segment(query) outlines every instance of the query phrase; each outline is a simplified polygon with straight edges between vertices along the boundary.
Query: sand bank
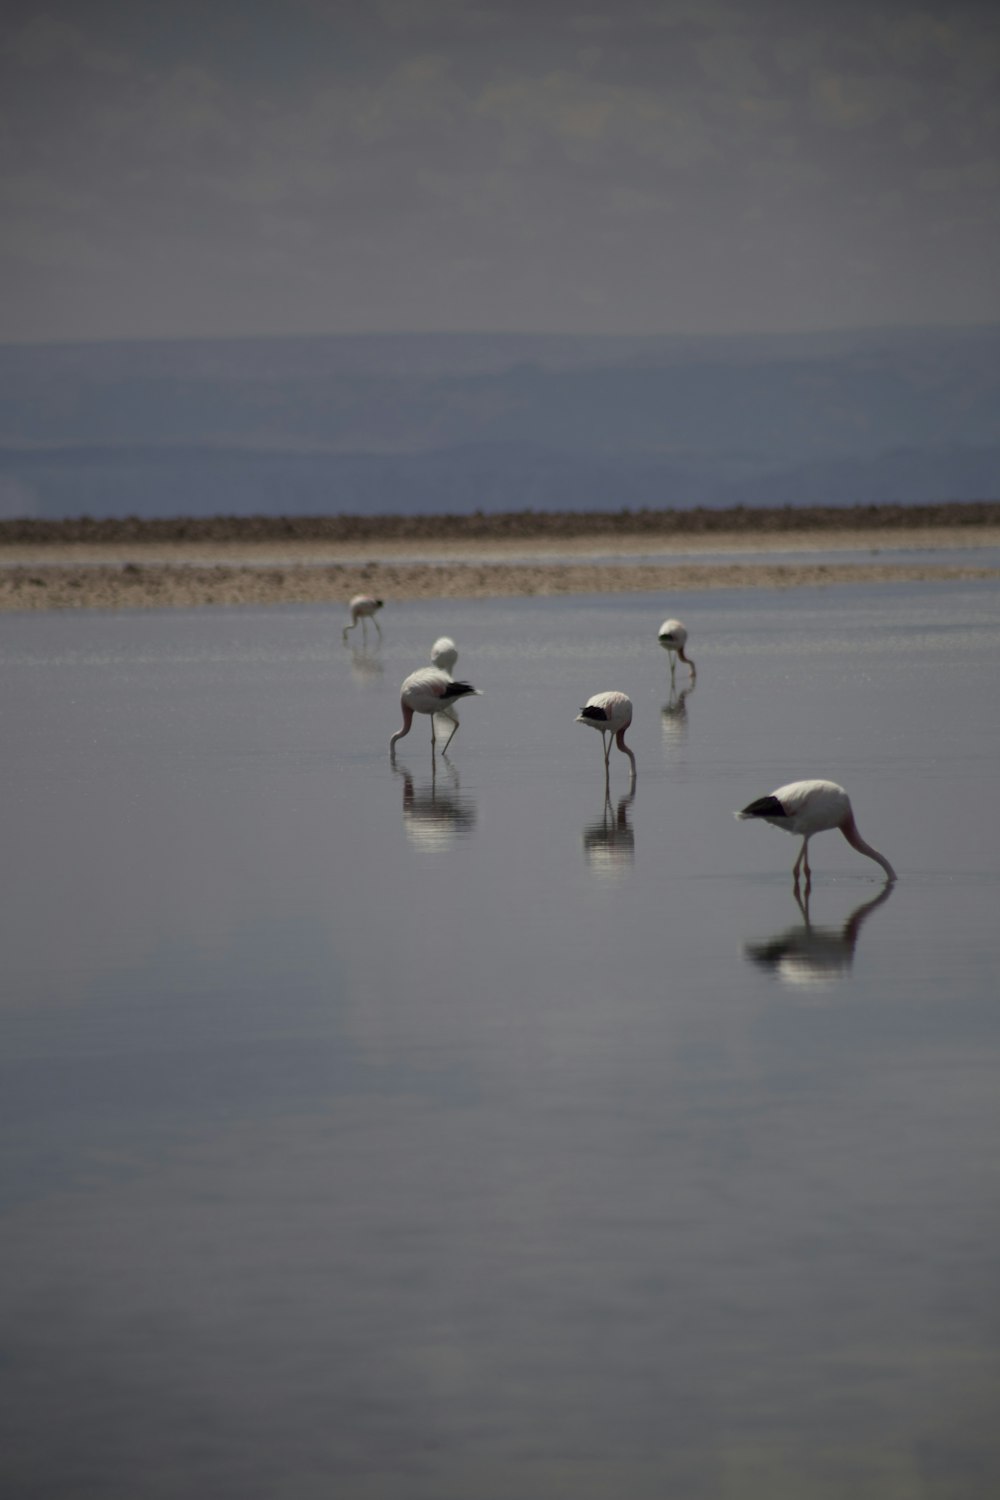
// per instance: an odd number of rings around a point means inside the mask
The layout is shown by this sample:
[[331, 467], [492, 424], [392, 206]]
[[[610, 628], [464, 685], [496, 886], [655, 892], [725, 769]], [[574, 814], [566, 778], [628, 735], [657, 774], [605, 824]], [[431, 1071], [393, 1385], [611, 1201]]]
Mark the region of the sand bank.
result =
[[383, 523], [323, 517], [296, 524], [270, 518], [186, 522], [6, 523], [0, 527], [0, 610], [157, 608], [302, 603], [343, 603], [355, 592], [373, 592], [388, 600], [637, 592], [679, 593], [704, 589], [813, 587], [845, 582], [878, 585], [904, 581], [1000, 578], [1000, 568], [967, 559], [949, 563], [947, 553], [1000, 547], [1000, 506], [875, 511], [795, 512], [724, 513], [661, 513], [605, 517], [384, 518]]

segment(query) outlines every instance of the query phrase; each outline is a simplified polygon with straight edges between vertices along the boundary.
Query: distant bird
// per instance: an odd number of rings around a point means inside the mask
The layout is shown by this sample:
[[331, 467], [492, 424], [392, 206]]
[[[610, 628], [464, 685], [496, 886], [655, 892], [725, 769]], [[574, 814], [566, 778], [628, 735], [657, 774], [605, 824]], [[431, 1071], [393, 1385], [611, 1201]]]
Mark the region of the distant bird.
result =
[[351, 623], [342, 630], [342, 640], [346, 643], [348, 633], [361, 621], [364, 639], [367, 640], [367, 619], [371, 618], [381, 640], [381, 629], [375, 613], [383, 607], [383, 601], [370, 595], [358, 594], [350, 600], [349, 608], [351, 616]]
[[839, 829], [851, 846], [880, 865], [889, 881], [896, 881], [896, 872], [885, 857], [861, 838], [848, 795], [841, 785], [825, 780], [802, 780], [779, 788], [771, 794], [753, 802], [734, 816], [744, 820], [758, 818], [803, 838], [802, 847], [793, 868], [794, 882], [798, 886], [800, 869], [804, 866], [807, 890], [811, 883], [811, 871], [808, 859], [808, 843], [811, 836], [826, 830]]
[[450, 720], [453, 727], [443, 748], [443, 754], [460, 726], [453, 705], [457, 699], [470, 695], [480, 695], [480, 690], [467, 683], [454, 681], [448, 673], [436, 667], [425, 667], [410, 674], [403, 682], [401, 688], [402, 727], [390, 739], [390, 753], [393, 753], [396, 742], [409, 733], [415, 712], [430, 715], [432, 748], [436, 745], [434, 715], [440, 715]]
[[433, 665], [451, 674], [458, 659], [458, 650], [454, 642], [451, 638], [444, 636], [436, 640], [431, 650], [431, 661]]
[[610, 773], [610, 750], [612, 737], [620, 750], [630, 760], [632, 777], [637, 773], [634, 753], [624, 742], [624, 734], [632, 720], [633, 706], [629, 696], [620, 692], [605, 692], [592, 696], [574, 721], [591, 725], [602, 733], [606, 773]]
[[676, 619], [667, 619], [661, 626], [658, 633], [659, 644], [669, 653], [671, 677], [673, 679], [678, 658], [689, 667], [692, 680], [696, 677], [696, 665], [685, 653], [688, 632], [682, 622]]

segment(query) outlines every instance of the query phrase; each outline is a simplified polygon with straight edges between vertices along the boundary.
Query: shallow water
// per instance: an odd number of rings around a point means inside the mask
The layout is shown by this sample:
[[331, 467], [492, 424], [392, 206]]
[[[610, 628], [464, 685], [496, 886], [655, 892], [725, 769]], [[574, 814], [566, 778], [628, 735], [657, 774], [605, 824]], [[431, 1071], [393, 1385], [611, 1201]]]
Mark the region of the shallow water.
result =
[[[570, 565], [585, 562], [603, 565], [730, 565], [835, 566], [839, 564], [875, 565], [880, 564], [895, 567], [946, 568], [971, 567], [996, 569], [1000, 564], [1000, 547], [979, 544], [962, 547], [899, 547], [882, 545], [826, 547], [792, 547], [729, 549], [707, 545], [703, 549], [691, 550], [689, 544], [682, 548], [655, 545], [630, 551], [601, 552], [600, 547], [566, 552], [523, 549], [505, 546], [502, 559], [505, 564], [536, 563]], [[464, 550], [459, 558], [430, 546], [403, 553], [379, 552], [379, 563], [408, 565], [418, 560], [445, 566], [450, 563], [496, 565], [498, 555], [495, 547], [484, 546], [481, 552]], [[327, 566], [343, 559], [332, 551], [328, 557], [313, 557], [307, 566]], [[276, 559], [272, 556], [256, 565], [263, 567], [273, 566]]]
[[[1000, 600], [992, 584], [701, 594], [386, 606], [381, 647], [341, 648], [342, 608], [5, 618], [0, 652], [7, 796], [2, 898], [6, 984], [0, 1008], [3, 1360], [0, 1364], [0, 1447], [11, 1493], [102, 1496], [633, 1497], [993, 1496], [1000, 1486], [997, 1141], [1000, 1110], [1000, 805]], [[790, 888], [797, 844], [774, 829], [733, 821], [732, 810], [788, 780], [817, 774], [848, 786], [862, 832], [899, 870], [894, 888], [834, 833], [815, 839], [808, 923]], [[450, 759], [433, 762], [426, 719], [387, 757], [401, 681], [443, 632], [459, 642], [458, 669], [485, 694], [464, 704]], [[635, 796], [617, 750], [606, 803], [600, 738], [573, 718], [589, 694], [609, 687], [634, 697]], [[655, 629], [675, 611], [686, 620], [699, 678], [671, 680]]]

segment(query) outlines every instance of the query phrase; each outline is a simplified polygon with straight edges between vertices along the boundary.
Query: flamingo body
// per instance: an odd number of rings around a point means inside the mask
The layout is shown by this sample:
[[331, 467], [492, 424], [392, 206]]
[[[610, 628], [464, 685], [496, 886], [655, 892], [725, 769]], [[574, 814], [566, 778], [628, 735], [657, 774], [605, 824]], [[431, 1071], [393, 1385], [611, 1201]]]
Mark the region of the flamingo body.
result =
[[658, 639], [661, 645], [668, 653], [670, 661], [671, 677], [674, 676], [677, 658], [689, 667], [692, 680], [696, 675], [695, 663], [684, 653], [688, 635], [686, 628], [680, 620], [670, 618], [664, 621], [658, 632]]
[[807, 884], [812, 880], [808, 858], [808, 842], [818, 832], [839, 829], [852, 847], [873, 860], [883, 868], [889, 881], [897, 879], [894, 869], [886, 858], [863, 840], [857, 828], [849, 796], [841, 785], [825, 780], [803, 780], [780, 787], [772, 793], [753, 802], [735, 815], [742, 820], [760, 819], [803, 839], [802, 846], [792, 872], [798, 885], [800, 869], [804, 866]]
[[397, 741], [409, 733], [414, 713], [428, 714], [431, 718], [431, 732], [432, 748], [436, 743], [433, 715], [440, 715], [449, 719], [454, 726], [443, 748], [445, 752], [459, 726], [453, 705], [459, 698], [470, 695], [479, 695], [479, 690], [467, 683], [454, 681], [448, 672], [436, 667], [424, 667], [410, 674], [401, 685], [401, 707], [403, 715], [403, 726], [390, 738], [390, 753]]
[[367, 619], [371, 618], [381, 639], [381, 631], [379, 623], [376, 617], [377, 611], [383, 607], [383, 601], [371, 595], [359, 594], [350, 599], [349, 608], [352, 622], [342, 630], [342, 639], [346, 642], [348, 633], [361, 621], [363, 634], [366, 640], [367, 624]]
[[610, 769], [610, 746], [612, 737], [619, 748], [629, 759], [633, 777], [636, 770], [634, 754], [624, 741], [624, 735], [632, 720], [633, 708], [631, 699], [624, 693], [611, 691], [597, 694], [590, 697], [574, 721], [587, 724], [602, 732], [606, 772]]
[[448, 637], [442, 637], [435, 641], [431, 651], [431, 661], [433, 665], [449, 673], [453, 672], [458, 656], [458, 650], [453, 640]]

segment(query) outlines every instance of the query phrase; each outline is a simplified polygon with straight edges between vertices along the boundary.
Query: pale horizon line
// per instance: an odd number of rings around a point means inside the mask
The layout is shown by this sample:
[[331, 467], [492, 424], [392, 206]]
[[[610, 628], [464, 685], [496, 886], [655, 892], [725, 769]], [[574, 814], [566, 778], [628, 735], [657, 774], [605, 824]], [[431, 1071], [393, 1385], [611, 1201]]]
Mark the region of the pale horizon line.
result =
[[892, 333], [928, 333], [944, 331], [971, 333], [1000, 331], [1000, 317], [986, 320], [961, 320], [891, 321], [867, 324], [819, 325], [793, 330], [762, 327], [729, 332], [551, 330], [534, 328], [496, 330], [486, 327], [471, 329], [428, 328], [400, 328], [395, 330], [282, 332], [273, 331], [209, 334], [204, 333], [105, 335], [57, 338], [0, 338], [0, 349], [57, 349], [116, 346], [304, 342], [369, 342], [428, 339], [456, 340], [489, 339], [498, 341], [527, 339], [600, 342], [673, 343], [716, 343], [761, 340], [788, 341], [827, 337], [846, 337]]

